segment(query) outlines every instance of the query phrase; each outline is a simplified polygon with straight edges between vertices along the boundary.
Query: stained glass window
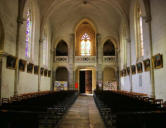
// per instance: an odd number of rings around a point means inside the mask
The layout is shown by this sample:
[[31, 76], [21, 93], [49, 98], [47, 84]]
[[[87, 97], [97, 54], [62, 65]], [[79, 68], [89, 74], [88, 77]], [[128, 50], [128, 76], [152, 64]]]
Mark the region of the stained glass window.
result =
[[30, 58], [31, 56], [32, 42], [32, 20], [31, 15], [31, 11], [28, 7], [27, 12], [26, 16], [27, 14], [26, 28], [26, 44], [25, 53], [26, 57]]
[[48, 66], [48, 37], [46, 33], [46, 31], [44, 31], [44, 35], [43, 46], [43, 64], [47, 66]]
[[81, 41], [81, 55], [83, 56], [87, 56], [85, 55], [89, 56], [91, 53], [91, 44], [89, 35], [86, 33], [82, 36]]

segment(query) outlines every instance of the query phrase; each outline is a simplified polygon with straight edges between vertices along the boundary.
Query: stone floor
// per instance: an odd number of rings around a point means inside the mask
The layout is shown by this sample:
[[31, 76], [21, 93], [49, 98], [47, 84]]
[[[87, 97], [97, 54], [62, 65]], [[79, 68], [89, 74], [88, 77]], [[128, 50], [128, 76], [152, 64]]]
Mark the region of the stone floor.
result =
[[58, 128], [105, 128], [104, 125], [103, 120], [101, 118], [92, 96], [79, 96], [75, 103], [72, 106], [66, 114], [60, 123]]

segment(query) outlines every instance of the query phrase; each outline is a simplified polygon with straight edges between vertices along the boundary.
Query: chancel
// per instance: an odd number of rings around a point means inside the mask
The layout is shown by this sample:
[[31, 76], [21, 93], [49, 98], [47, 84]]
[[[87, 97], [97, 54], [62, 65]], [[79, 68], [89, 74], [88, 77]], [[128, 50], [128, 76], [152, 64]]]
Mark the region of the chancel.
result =
[[166, 81], [165, 77], [166, 73], [166, 11], [166, 0], [0, 0], [0, 127], [5, 128], [166, 128]]

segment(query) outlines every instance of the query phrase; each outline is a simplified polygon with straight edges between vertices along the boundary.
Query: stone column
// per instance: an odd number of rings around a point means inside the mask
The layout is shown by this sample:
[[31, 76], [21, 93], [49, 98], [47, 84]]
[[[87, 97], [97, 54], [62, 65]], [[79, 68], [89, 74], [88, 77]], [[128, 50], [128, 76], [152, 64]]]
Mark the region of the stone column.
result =
[[50, 85], [50, 90], [53, 91], [54, 89], [54, 78], [55, 76], [53, 68], [54, 63], [54, 59], [55, 55], [54, 54], [54, 49], [52, 44], [52, 48], [50, 50], [50, 62], [51, 72]]
[[38, 76], [38, 92], [40, 92], [41, 78], [40, 69], [41, 71], [41, 52], [43, 40], [41, 39], [39, 40], [39, 44], [38, 57], [38, 65], [39, 69]]
[[[145, 6], [146, 16], [144, 17], [143, 18], [148, 25], [149, 33], [149, 40], [150, 44], [149, 42], [150, 46], [150, 58], [152, 58], [153, 54], [153, 47], [152, 34], [151, 19], [152, 21], [151, 12], [150, 0], [143, 0]], [[153, 67], [151, 66], [150, 74], [151, 82], [152, 90], [151, 97], [155, 98], [155, 82], [154, 75], [154, 71]], [[152, 65], [152, 61], [151, 60], [151, 65]]]
[[74, 68], [75, 64], [74, 66], [75, 60], [75, 34], [74, 33], [70, 34], [70, 41], [71, 45], [67, 47], [69, 47], [69, 60], [68, 58], [69, 62], [68, 60], [69, 68], [69, 89], [72, 90], [74, 89], [75, 77]]
[[117, 48], [115, 48], [116, 64], [115, 62], [116, 69], [116, 73], [117, 85], [117, 89], [120, 90], [120, 82], [121, 84], [120, 79], [120, 71], [119, 64], [120, 66], [119, 60], [120, 50]]
[[73, 72], [74, 74], [73, 69], [74, 71], [73, 66], [73, 64], [69, 64], [69, 69], [68, 73], [69, 77], [68, 75], [69, 79], [69, 88], [67, 89], [72, 90], [73, 90], [74, 83]]
[[[127, 40], [129, 52], [129, 56], [130, 68], [132, 64], [132, 60], [131, 49], [131, 41], [132, 40], [128, 39]], [[132, 74], [130, 69], [129, 81], [130, 79], [130, 92], [134, 91], [133, 90], [132, 79]]]
[[103, 60], [102, 49], [101, 38], [101, 34], [97, 33], [99, 34], [96, 34], [96, 81], [97, 87], [95, 88], [100, 89], [101, 89], [103, 88], [98, 86], [102, 84], [103, 77], [102, 79], [102, 58]]
[[[150, 46], [150, 58], [154, 57], [153, 56], [153, 46], [152, 35], [151, 20], [151, 16], [150, 15], [146, 17], [144, 17], [145, 21], [148, 25], [149, 33], [149, 41], [150, 43], [149, 42]], [[151, 82], [152, 90], [151, 97], [155, 98], [155, 82], [154, 73], [154, 69], [152, 65], [153, 65], [151, 60], [151, 65], [150, 69], [151, 67], [150, 74]]]
[[15, 75], [14, 88], [14, 95], [17, 95], [18, 93], [19, 76], [19, 59], [18, 61], [19, 55], [19, 49], [20, 35], [21, 25], [22, 25], [24, 21], [26, 21], [23, 17], [23, 12], [26, 0], [19, 0], [18, 3], [18, 11], [17, 24], [17, 28], [16, 43], [16, 58], [17, 56], [16, 65]]

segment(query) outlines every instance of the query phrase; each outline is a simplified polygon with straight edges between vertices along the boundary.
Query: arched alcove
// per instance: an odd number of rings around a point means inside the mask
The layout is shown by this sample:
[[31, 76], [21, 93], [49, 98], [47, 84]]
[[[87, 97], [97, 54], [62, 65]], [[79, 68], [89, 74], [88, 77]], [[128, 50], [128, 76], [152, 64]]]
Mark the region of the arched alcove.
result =
[[68, 75], [68, 71], [66, 67], [59, 67], [59, 69], [58, 67], [56, 71], [55, 84], [54, 89], [61, 90], [68, 90], [68, 85], [69, 87], [68, 83], [69, 85], [68, 80], [69, 80]]
[[84, 20], [82, 21], [77, 25], [75, 37], [76, 37], [75, 48], [75, 55], [78, 56], [95, 56], [96, 54], [96, 33], [93, 25], [87, 20]]
[[68, 71], [66, 67], [59, 67], [58, 69], [57, 67], [56, 74], [56, 81], [68, 81]]
[[116, 73], [115, 69], [111, 67], [106, 67], [103, 72], [103, 89], [106, 90], [117, 90], [117, 86]]
[[62, 40], [58, 43], [58, 44], [56, 48], [56, 56], [68, 56], [68, 47], [66, 42]]
[[115, 56], [115, 48], [113, 43], [109, 40], [108, 40], [104, 43], [103, 50], [103, 56]]

